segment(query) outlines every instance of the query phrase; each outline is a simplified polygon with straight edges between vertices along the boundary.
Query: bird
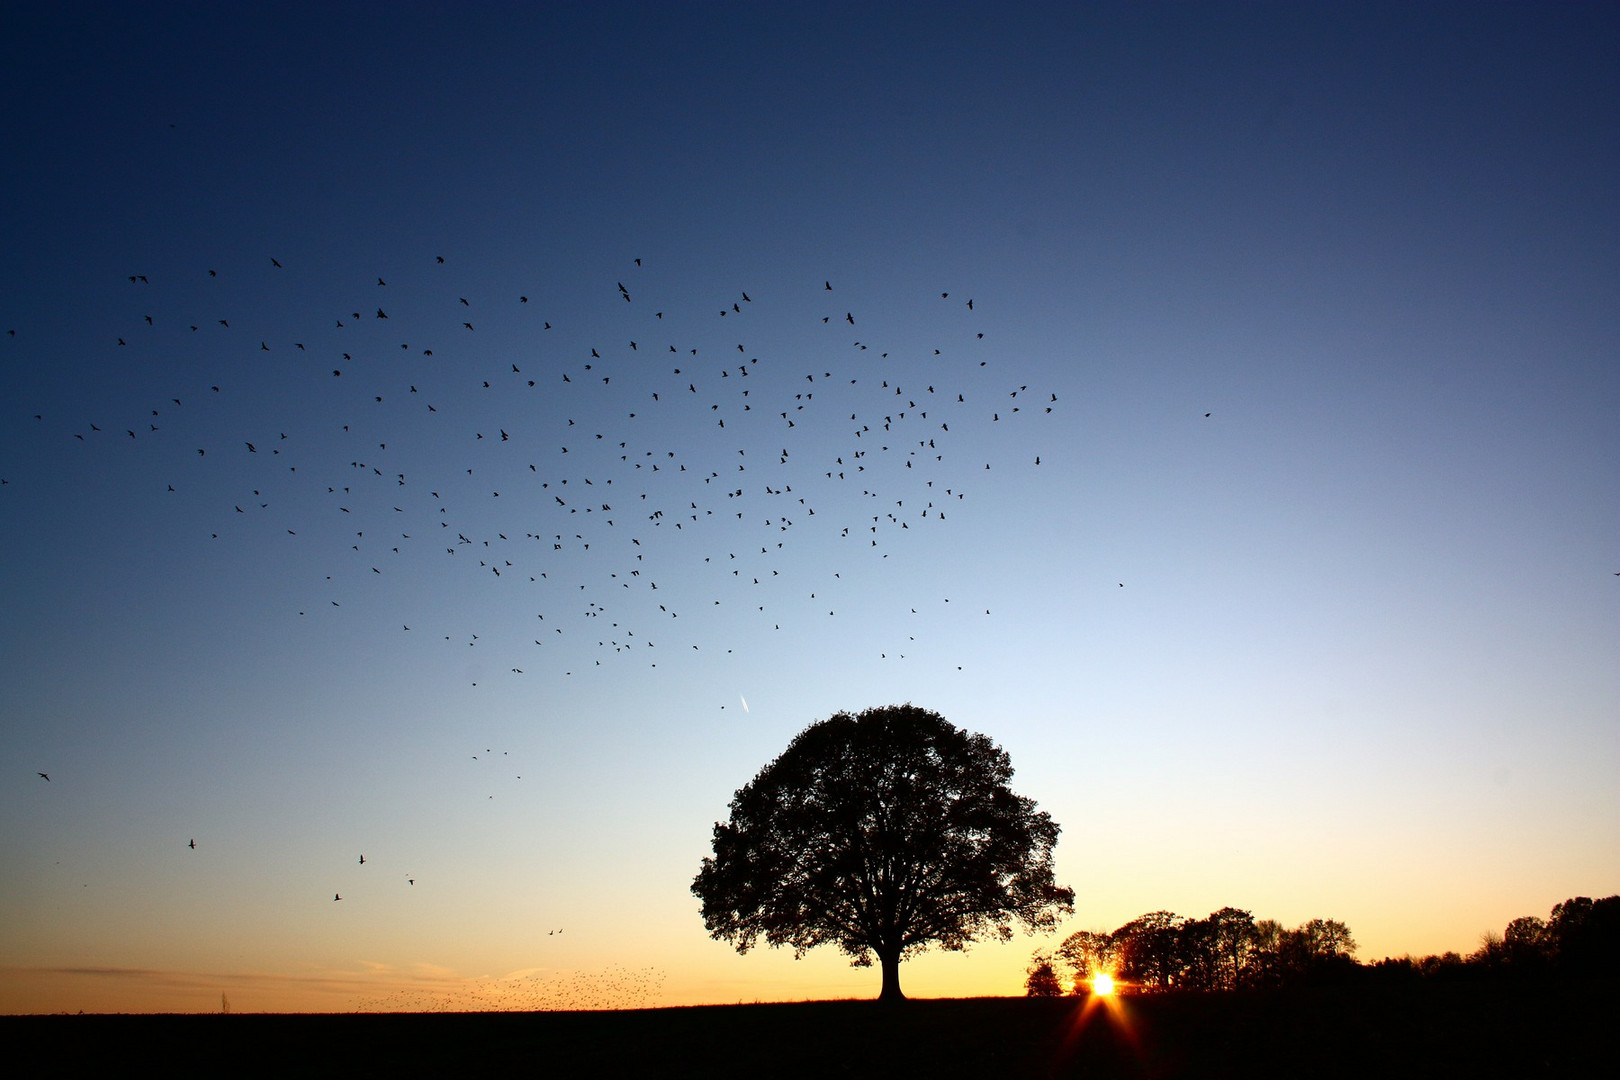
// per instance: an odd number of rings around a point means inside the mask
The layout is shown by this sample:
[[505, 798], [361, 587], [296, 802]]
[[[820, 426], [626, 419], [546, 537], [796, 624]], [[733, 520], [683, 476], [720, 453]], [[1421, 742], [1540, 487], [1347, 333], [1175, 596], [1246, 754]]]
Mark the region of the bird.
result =
[[342, 899], [341, 895], [335, 892], [334, 897], [334, 901], [341, 901]]
[[49, 782], [51, 778], [49, 777], [47, 773], [41, 771], [36, 774], [41, 778]]
[[189, 841], [188, 847], [193, 850], [197, 849], [196, 848], [196, 844], [194, 838]]
[[364, 855], [360, 855], [358, 860], [360, 865], [364, 865], [366, 861]]

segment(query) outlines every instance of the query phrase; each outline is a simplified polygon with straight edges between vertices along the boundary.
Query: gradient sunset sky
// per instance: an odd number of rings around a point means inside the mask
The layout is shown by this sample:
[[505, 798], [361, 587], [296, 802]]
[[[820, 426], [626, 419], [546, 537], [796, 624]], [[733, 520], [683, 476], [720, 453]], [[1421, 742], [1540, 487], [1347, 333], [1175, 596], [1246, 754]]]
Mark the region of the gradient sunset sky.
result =
[[[0, 1012], [250, 1010], [612, 1006], [876, 996], [879, 977], [833, 953], [735, 952], [707, 937], [689, 886], [731, 796], [808, 724], [840, 710], [911, 701], [1005, 747], [1023, 793], [1062, 824], [1057, 879], [1077, 891], [1073, 929], [1110, 929], [1151, 910], [1346, 921], [1365, 959], [1457, 949], [1570, 896], [1620, 892], [1620, 15], [1613, 4], [779, 4], [179, 5], [10, 5], [1, 19], [0, 186]], [[912, 959], [901, 978], [911, 996], [1019, 994], [1030, 953], [1062, 935]]]

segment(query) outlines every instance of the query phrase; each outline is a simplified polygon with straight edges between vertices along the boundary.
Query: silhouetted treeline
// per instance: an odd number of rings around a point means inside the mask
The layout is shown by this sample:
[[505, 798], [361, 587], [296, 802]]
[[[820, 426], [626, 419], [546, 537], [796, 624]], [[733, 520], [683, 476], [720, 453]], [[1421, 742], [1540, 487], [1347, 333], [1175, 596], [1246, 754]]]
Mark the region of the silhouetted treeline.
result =
[[1548, 919], [1528, 915], [1512, 920], [1501, 934], [1486, 932], [1478, 949], [1466, 957], [1455, 952], [1417, 958], [1405, 956], [1362, 965], [1353, 958], [1357, 947], [1345, 923], [1317, 918], [1291, 929], [1229, 906], [1200, 919], [1188, 919], [1163, 910], [1146, 914], [1111, 932], [1081, 931], [1070, 935], [1052, 954], [1034, 954], [1025, 987], [1030, 996], [1061, 995], [1066, 975], [1075, 993], [1087, 991], [1095, 974], [1105, 973], [1134, 990], [1226, 990], [1359, 981], [1457, 980], [1614, 977], [1620, 970], [1620, 897], [1575, 897], [1553, 906]]
[[1039, 996], [1061, 989], [1060, 967], [1066, 969], [1076, 993], [1086, 988], [1096, 973], [1106, 973], [1135, 990], [1218, 990], [1338, 981], [1356, 969], [1356, 944], [1344, 922], [1316, 918], [1290, 930], [1272, 919], [1257, 920], [1247, 911], [1227, 906], [1202, 919], [1189, 919], [1164, 910], [1148, 913], [1111, 932], [1081, 931], [1069, 936], [1051, 956], [1037, 954], [1029, 970], [1028, 993]]
[[1371, 965], [1369, 970], [1384, 978], [1402, 980], [1456, 980], [1614, 977], [1620, 970], [1620, 894], [1596, 900], [1586, 897], [1570, 898], [1554, 906], [1548, 919], [1525, 915], [1509, 922], [1502, 933], [1486, 932], [1479, 947], [1466, 957], [1456, 952], [1420, 957], [1387, 958]]

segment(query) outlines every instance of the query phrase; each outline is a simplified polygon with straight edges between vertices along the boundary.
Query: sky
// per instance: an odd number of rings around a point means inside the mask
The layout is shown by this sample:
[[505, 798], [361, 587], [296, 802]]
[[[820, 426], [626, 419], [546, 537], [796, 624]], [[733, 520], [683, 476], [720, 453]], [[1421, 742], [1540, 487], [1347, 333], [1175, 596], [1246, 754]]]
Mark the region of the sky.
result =
[[9, 6], [0, 18], [0, 224], [0, 1012], [618, 1007], [876, 996], [879, 977], [830, 950], [736, 952], [707, 936], [690, 885], [732, 796], [809, 724], [840, 711], [911, 701], [1009, 752], [1016, 788], [1061, 824], [1056, 876], [1077, 898], [1059, 934], [917, 957], [901, 968], [909, 996], [1017, 994], [1032, 951], [1157, 910], [1347, 922], [1365, 959], [1456, 950], [1571, 896], [1620, 892], [1620, 242], [1620, 16], [1604, 4], [686, 4], [276, 5], [268, 9], [166, 4]]

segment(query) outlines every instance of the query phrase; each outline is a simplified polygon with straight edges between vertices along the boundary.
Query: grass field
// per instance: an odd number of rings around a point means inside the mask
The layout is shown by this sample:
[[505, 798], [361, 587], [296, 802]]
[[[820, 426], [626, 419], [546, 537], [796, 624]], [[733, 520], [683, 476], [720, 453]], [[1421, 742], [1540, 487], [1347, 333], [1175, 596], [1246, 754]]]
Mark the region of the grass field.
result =
[[542, 1077], [887, 1077], [1231, 1077], [1554, 1076], [1608, 1075], [1620, 1056], [1620, 983], [1517, 988], [1477, 984], [1318, 988], [1291, 992], [1144, 996], [1114, 1000], [1000, 998], [912, 1001], [893, 1006], [847, 1001], [592, 1012], [438, 1014], [49, 1016], [0, 1018], [0, 1028], [14, 1054], [28, 1046], [44, 1053], [29, 1076], [80, 1076], [156, 1068], [164, 1075], [253, 1074], [354, 1077], [410, 1072], [459, 1075], [513, 1072]]

